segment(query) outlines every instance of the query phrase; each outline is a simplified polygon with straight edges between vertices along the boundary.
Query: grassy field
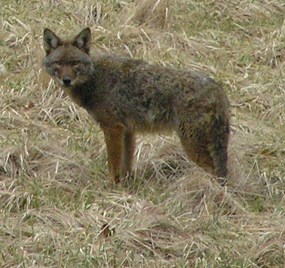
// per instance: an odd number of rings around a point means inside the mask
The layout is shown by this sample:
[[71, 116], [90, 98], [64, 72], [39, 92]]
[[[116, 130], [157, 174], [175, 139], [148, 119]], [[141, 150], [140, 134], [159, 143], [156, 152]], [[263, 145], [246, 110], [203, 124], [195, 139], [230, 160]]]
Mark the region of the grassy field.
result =
[[[132, 0], [78, 1], [56, 0], [42, 1], [0, 0], [0, 145], [0, 267], [15, 267], [285, 267], [285, 9], [284, 0], [218, 0]], [[187, 160], [176, 136], [138, 136], [133, 180], [115, 186], [111, 185], [108, 176], [106, 151], [102, 132], [91, 120], [85, 111], [72, 103], [43, 71], [42, 31], [47, 26], [62, 36], [73, 36], [86, 26], [91, 26], [94, 52], [100, 50], [143, 59], [150, 62], [180, 68], [189, 68], [205, 71], [217, 80], [222, 81], [231, 103], [230, 176], [228, 186], [222, 187], [208, 174]]]

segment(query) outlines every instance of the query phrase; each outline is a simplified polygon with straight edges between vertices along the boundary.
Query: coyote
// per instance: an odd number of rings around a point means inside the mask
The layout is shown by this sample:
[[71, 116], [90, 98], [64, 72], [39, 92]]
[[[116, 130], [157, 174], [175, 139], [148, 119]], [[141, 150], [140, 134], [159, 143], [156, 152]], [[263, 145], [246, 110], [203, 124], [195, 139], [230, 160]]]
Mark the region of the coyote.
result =
[[145, 61], [112, 55], [102, 55], [95, 57], [90, 56], [91, 34], [90, 28], [86, 28], [77, 35], [74, 39], [67, 41], [60, 38], [49, 29], [45, 29], [43, 36], [45, 53], [44, 66], [48, 74], [62, 87], [66, 94], [70, 96], [73, 101], [87, 110], [90, 115], [100, 126], [104, 133], [108, 156], [108, 164], [111, 179], [116, 183], [131, 173], [135, 144], [135, 134], [147, 132], [154, 133], [174, 130], [180, 138], [183, 147], [189, 158], [208, 171], [218, 177], [222, 177], [222, 184], [226, 183], [227, 171], [227, 151], [229, 135], [229, 103], [222, 86], [203, 73], [191, 70], [180, 70], [147, 63]]

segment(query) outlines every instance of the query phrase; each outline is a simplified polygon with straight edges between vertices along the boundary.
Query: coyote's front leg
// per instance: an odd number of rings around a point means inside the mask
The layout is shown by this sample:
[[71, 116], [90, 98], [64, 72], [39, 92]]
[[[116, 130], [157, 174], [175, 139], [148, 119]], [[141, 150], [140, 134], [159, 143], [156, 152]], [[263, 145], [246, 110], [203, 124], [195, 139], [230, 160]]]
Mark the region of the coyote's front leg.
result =
[[121, 174], [126, 172], [124, 154], [125, 149], [124, 146], [125, 129], [123, 126], [119, 125], [115, 125], [115, 126], [107, 128], [103, 128], [107, 150], [108, 156], [108, 163], [110, 176], [114, 183], [119, 183], [121, 178], [127, 174]]
[[121, 170], [123, 178], [125, 176], [130, 176], [132, 169], [134, 155], [135, 149], [135, 132], [131, 130], [126, 130], [124, 134], [124, 153], [123, 151], [124, 162]]

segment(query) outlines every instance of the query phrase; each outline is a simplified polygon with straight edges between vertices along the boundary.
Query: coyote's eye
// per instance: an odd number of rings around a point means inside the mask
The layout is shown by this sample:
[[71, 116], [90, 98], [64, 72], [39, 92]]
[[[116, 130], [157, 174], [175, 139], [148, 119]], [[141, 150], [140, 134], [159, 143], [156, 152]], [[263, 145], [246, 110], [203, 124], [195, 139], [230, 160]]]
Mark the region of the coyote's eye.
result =
[[55, 62], [52, 66], [52, 68], [55, 73], [59, 71], [61, 69], [61, 65], [56, 63]]
[[62, 64], [63, 63], [59, 61], [55, 61], [52, 63], [56, 66], [61, 66]]
[[80, 63], [80, 61], [73, 61], [69, 63], [73, 66], [78, 66]]
[[73, 69], [77, 74], [80, 73], [80, 72], [82, 68], [82, 66], [79, 61], [74, 62], [76, 61], [72, 62], [72, 67]]

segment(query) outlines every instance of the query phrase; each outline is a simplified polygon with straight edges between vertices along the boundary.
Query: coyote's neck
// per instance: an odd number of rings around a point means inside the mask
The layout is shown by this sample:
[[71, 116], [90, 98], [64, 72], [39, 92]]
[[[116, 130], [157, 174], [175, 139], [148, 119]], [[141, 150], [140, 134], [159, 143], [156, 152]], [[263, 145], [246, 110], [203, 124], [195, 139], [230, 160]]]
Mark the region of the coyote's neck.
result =
[[96, 99], [94, 95], [95, 95], [96, 90], [96, 86], [94, 82], [94, 80], [90, 79], [89, 80], [83, 83], [70, 88], [64, 88], [65, 93], [71, 97], [73, 101], [77, 103], [80, 106], [88, 110], [93, 106], [94, 106]]

